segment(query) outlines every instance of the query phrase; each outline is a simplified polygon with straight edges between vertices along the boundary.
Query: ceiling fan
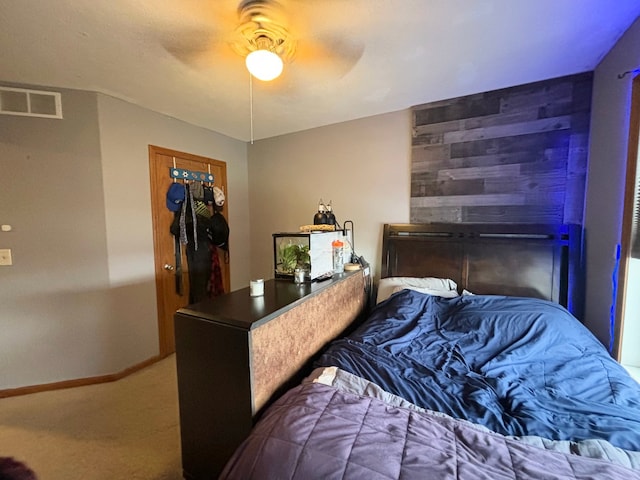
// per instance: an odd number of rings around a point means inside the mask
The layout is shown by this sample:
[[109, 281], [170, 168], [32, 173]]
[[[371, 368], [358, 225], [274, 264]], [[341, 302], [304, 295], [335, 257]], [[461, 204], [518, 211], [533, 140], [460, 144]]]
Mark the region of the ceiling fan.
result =
[[209, 26], [196, 32], [186, 32], [172, 37], [170, 42], [165, 44], [165, 48], [180, 61], [198, 70], [206, 71], [207, 67], [217, 66], [225, 62], [240, 62], [253, 56], [258, 52], [267, 52], [277, 57], [275, 62], [280, 62], [280, 71], [284, 70], [289, 86], [296, 78], [308, 81], [311, 76], [324, 79], [343, 77], [358, 62], [364, 50], [363, 44], [357, 40], [345, 37], [344, 24], [350, 19], [337, 20], [341, 7], [337, 0], [314, 1], [302, 0], [242, 0], [236, 8], [235, 19], [230, 13], [230, 2], [216, 2]]
[[232, 48], [245, 59], [248, 70], [255, 77], [264, 81], [270, 81], [279, 76], [282, 71], [284, 61], [288, 62], [295, 56], [296, 42], [289, 32], [287, 25], [287, 19], [280, 4], [273, 0], [244, 0], [238, 7], [239, 26], [236, 28], [237, 40], [231, 44]]

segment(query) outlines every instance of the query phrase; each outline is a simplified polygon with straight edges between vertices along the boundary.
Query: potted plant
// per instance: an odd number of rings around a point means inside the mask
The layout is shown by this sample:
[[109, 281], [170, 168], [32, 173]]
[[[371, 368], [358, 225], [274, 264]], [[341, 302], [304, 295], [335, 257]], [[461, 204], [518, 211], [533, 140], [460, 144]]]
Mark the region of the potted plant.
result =
[[292, 243], [280, 246], [280, 264], [282, 273], [293, 274], [296, 268], [300, 268], [309, 271], [311, 265], [310, 260], [309, 247], [306, 245], [302, 245]]

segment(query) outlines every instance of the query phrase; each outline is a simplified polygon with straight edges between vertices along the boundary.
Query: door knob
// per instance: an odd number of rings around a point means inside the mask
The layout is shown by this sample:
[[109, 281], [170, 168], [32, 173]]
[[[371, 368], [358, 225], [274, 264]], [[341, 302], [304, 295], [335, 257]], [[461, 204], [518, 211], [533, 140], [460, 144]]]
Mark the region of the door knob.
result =
[[174, 266], [169, 264], [164, 264], [164, 269], [169, 271], [173, 271], [174, 270]]

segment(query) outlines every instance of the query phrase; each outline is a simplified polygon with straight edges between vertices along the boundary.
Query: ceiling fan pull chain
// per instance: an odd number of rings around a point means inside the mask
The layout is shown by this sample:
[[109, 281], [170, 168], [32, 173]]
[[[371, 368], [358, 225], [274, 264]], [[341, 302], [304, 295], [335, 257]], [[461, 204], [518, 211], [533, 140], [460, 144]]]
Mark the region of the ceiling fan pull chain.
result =
[[250, 143], [252, 144], [254, 143], [253, 122], [253, 97], [252, 80], [252, 76], [253, 75], [249, 74], [249, 84], [250, 96], [249, 94], [250, 100]]

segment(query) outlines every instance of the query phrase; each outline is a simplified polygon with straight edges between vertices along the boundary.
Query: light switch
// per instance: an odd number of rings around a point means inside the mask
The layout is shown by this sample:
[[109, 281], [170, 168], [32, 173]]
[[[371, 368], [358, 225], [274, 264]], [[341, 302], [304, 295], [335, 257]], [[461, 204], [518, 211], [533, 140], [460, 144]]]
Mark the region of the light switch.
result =
[[0, 266], [11, 266], [12, 262], [11, 249], [0, 249]]

